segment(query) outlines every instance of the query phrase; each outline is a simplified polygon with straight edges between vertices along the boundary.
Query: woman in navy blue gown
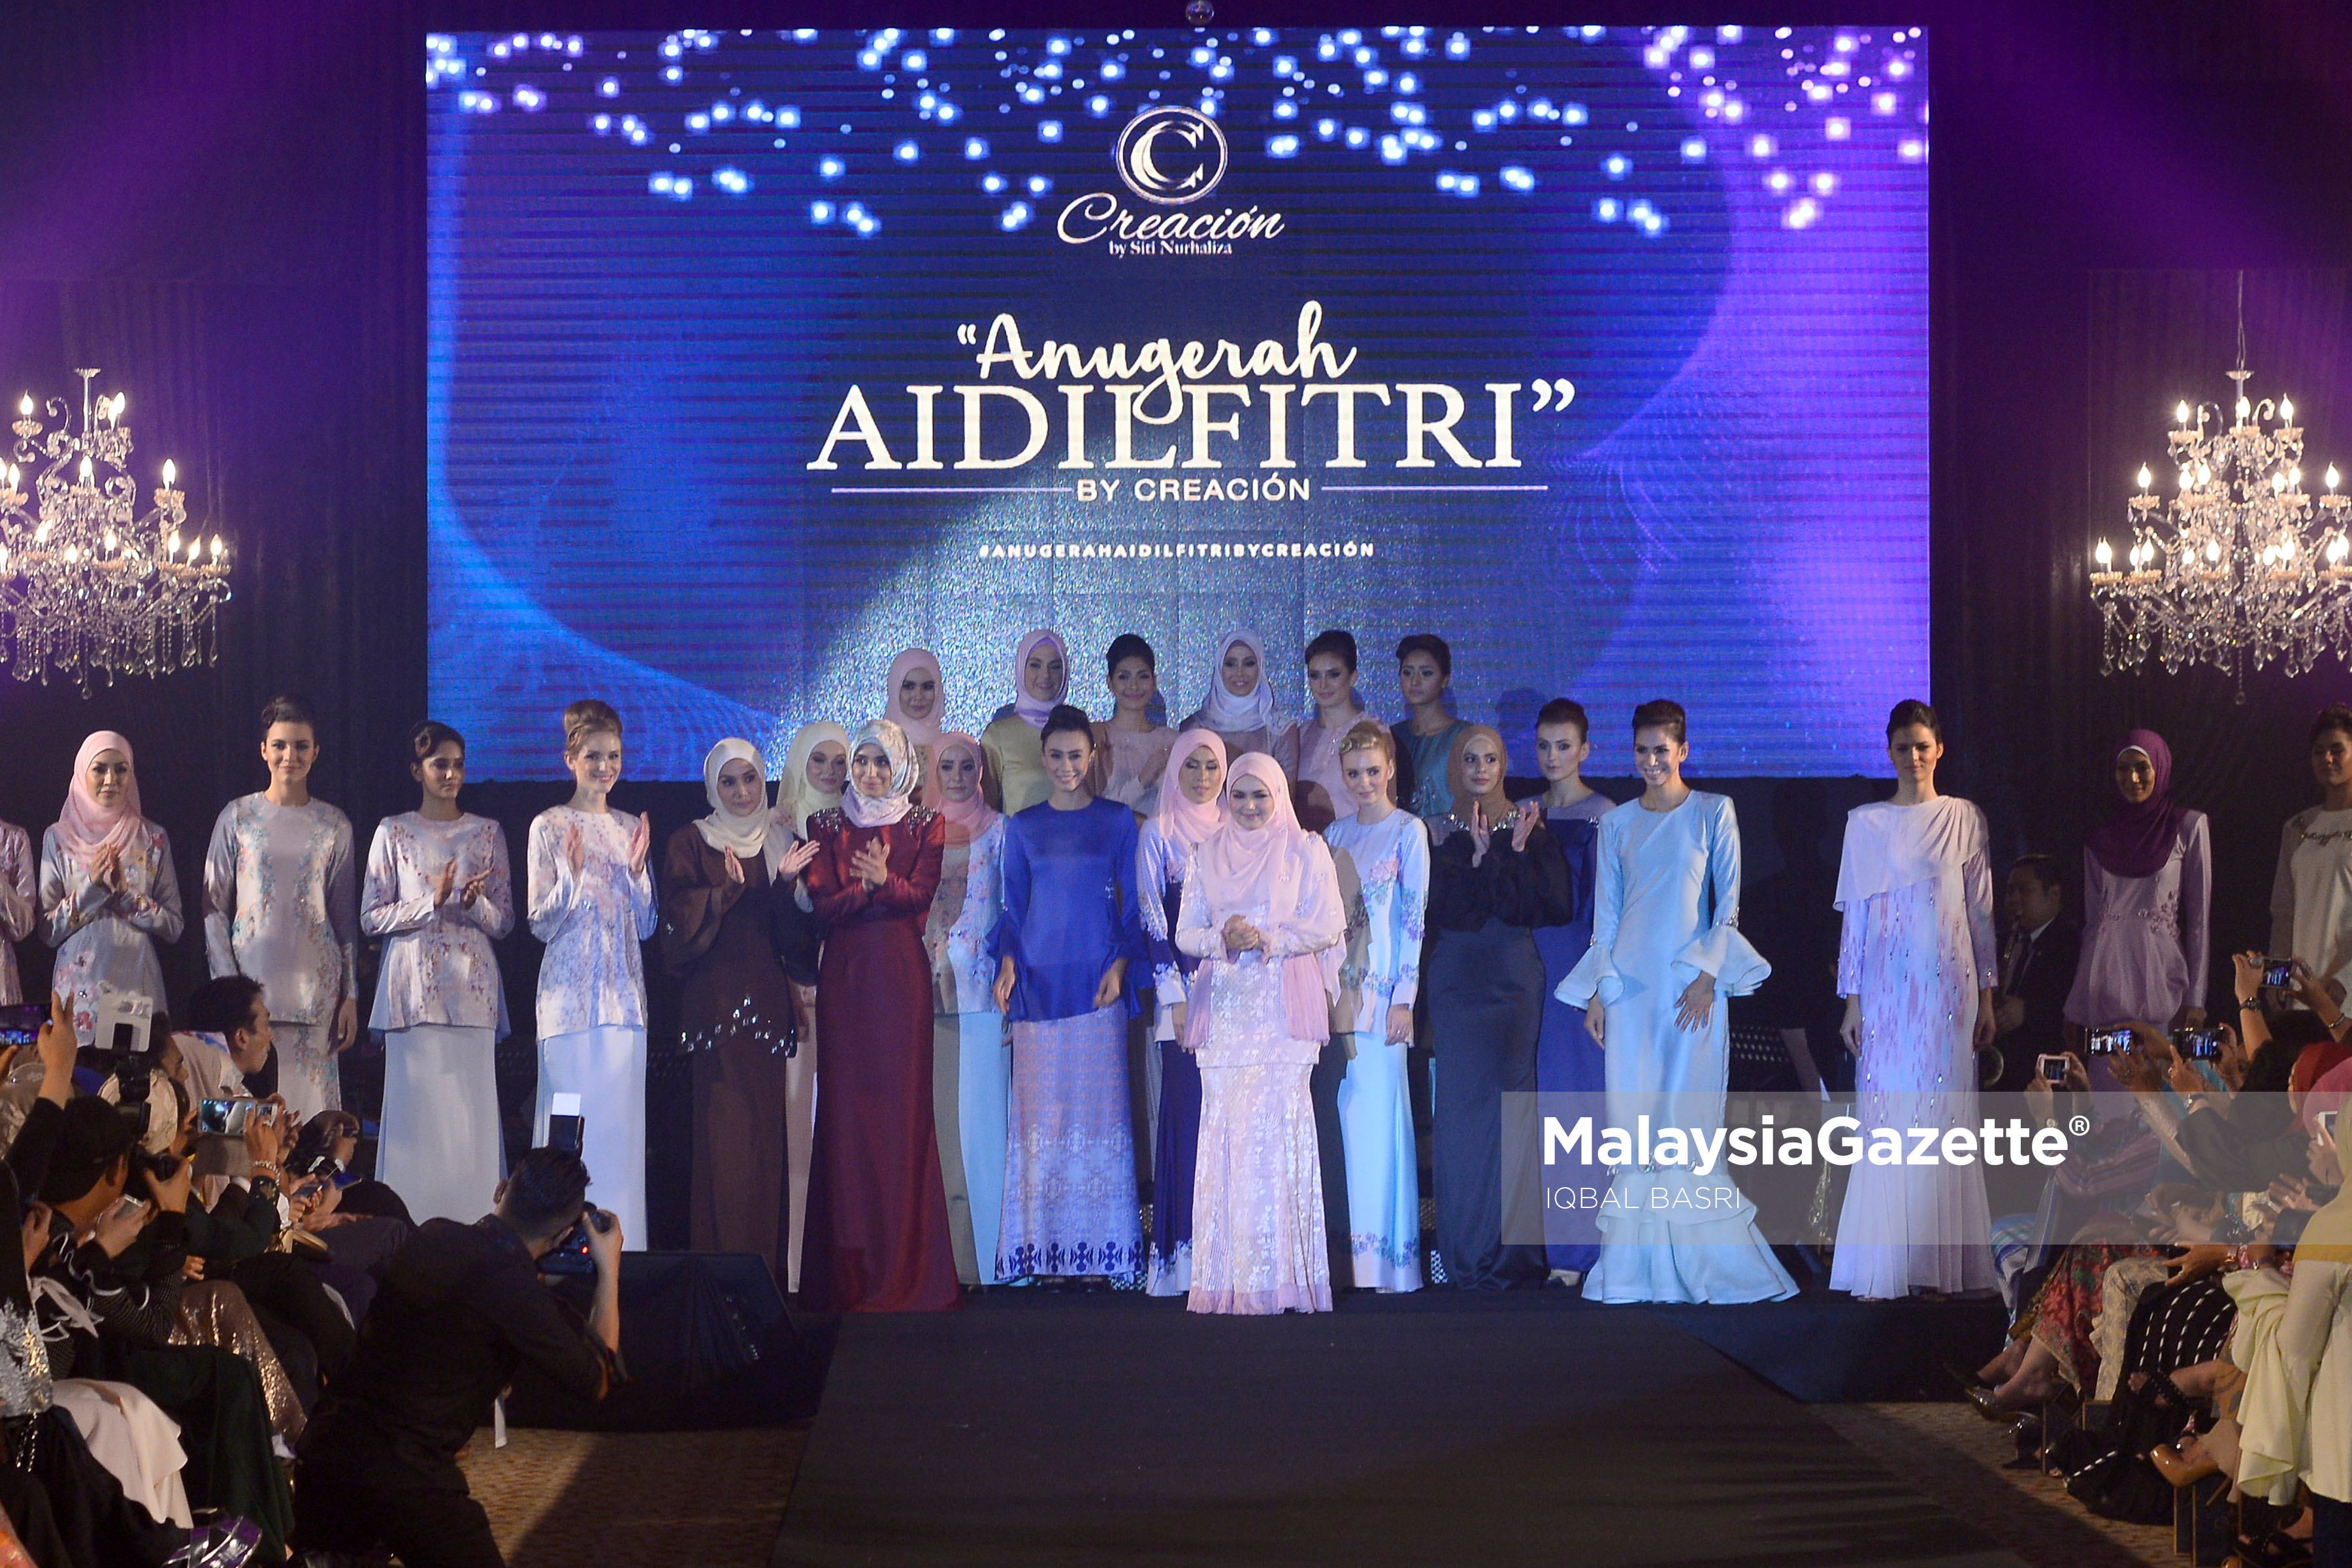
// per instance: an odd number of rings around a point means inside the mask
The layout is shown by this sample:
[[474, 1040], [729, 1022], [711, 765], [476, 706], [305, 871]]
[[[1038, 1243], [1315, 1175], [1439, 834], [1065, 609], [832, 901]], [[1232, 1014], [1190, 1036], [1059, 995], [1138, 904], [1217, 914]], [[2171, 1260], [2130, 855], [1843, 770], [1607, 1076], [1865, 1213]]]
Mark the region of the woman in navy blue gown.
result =
[[[1582, 707], [1570, 699], [1554, 699], [1538, 715], [1536, 755], [1548, 789], [1539, 801], [1521, 802], [1521, 811], [1538, 810], [1562, 850], [1569, 875], [1571, 918], [1563, 924], [1536, 928], [1533, 934], [1547, 976], [1544, 1013], [1537, 1056], [1538, 1088], [1542, 1093], [1601, 1093], [1605, 1089], [1605, 1057], [1588, 1031], [1582, 1013], [1552, 994], [1590, 947], [1593, 919], [1592, 900], [1599, 820], [1617, 803], [1586, 785], [1580, 772], [1590, 752], [1588, 718]], [[1547, 1206], [1545, 1221], [1549, 1266], [1554, 1275], [1574, 1282], [1597, 1258], [1599, 1236], [1593, 1210]], [[1607, 1168], [1572, 1171], [1555, 1165], [1547, 1171], [1547, 1187], [1605, 1191]]]

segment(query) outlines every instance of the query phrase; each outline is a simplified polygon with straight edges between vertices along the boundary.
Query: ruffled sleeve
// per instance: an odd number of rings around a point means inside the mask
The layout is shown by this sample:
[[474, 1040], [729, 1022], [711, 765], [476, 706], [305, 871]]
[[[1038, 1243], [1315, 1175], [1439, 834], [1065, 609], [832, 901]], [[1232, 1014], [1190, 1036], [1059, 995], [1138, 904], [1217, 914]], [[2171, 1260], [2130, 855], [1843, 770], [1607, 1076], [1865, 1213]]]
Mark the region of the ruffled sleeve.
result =
[[1622, 830], [1604, 816], [1598, 829], [1594, 865], [1593, 928], [1591, 940], [1583, 956], [1555, 990], [1556, 998], [1570, 1006], [1585, 1007], [1597, 998], [1606, 1006], [1619, 1000], [1624, 984], [1613, 963], [1613, 950], [1622, 914], [1623, 892]]
[[1729, 996], [1752, 994], [1770, 973], [1770, 965], [1738, 930], [1741, 865], [1740, 845], [1734, 805], [1727, 796], [1711, 799], [1706, 823], [1708, 875], [1713, 895], [1713, 921], [1675, 956], [1670, 967], [1677, 978], [1688, 982], [1703, 973], [1714, 976], [1717, 992]]

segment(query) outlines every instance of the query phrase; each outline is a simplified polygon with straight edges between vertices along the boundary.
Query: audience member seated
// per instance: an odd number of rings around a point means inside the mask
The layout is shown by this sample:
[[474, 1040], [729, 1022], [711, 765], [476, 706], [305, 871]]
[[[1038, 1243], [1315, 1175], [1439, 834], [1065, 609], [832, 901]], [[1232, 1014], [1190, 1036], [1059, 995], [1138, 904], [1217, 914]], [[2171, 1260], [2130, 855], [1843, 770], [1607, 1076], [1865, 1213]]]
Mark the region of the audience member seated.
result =
[[[386, 1270], [377, 1302], [362, 1323], [357, 1350], [309, 1428], [299, 1469], [297, 1543], [319, 1568], [391, 1549], [408, 1568], [494, 1568], [502, 1562], [484, 1512], [470, 1496], [456, 1456], [489, 1417], [493, 1401], [526, 1361], [577, 1394], [600, 1398], [617, 1373], [619, 1267], [623, 1239], [618, 1220], [584, 1204], [590, 1174], [576, 1154], [542, 1147], [527, 1154], [496, 1193], [497, 1212], [471, 1226], [436, 1217], [419, 1228]], [[575, 1231], [584, 1237], [595, 1270], [593, 1303], [584, 1321], [539, 1280], [537, 1263]]]
[[2003, 904], [2011, 931], [2002, 950], [1995, 1037], [1983, 1082], [2004, 1092], [2022, 1092], [2032, 1080], [2038, 1057], [2061, 1054], [2067, 1048], [2063, 1008], [2075, 977], [2081, 945], [2080, 925], [2064, 912], [2063, 882], [2054, 857], [2036, 854], [2021, 857], [2007, 872]]

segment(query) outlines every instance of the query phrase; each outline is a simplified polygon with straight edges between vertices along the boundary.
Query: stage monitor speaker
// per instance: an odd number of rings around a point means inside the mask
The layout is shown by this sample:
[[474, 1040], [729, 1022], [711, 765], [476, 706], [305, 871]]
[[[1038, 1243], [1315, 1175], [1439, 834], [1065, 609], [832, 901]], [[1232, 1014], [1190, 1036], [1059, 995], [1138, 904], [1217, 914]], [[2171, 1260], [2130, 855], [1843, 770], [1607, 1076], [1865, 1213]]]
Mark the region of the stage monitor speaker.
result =
[[757, 1255], [677, 1252], [624, 1253], [620, 1289], [622, 1357], [630, 1379], [596, 1402], [564, 1394], [528, 1365], [520, 1372], [505, 1404], [509, 1425], [586, 1431], [665, 1431], [772, 1426], [814, 1415], [817, 1408], [831, 1352], [831, 1322], [801, 1326], [791, 1317], [764, 1260]]

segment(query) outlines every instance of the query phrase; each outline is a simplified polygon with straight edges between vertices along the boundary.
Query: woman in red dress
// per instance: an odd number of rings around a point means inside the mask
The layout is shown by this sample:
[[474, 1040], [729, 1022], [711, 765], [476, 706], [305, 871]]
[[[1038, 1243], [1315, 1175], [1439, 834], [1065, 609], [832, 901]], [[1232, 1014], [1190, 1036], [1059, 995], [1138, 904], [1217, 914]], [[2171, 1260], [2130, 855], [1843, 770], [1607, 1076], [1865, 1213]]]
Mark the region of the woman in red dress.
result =
[[850, 784], [840, 805], [809, 819], [818, 855], [806, 872], [814, 911], [827, 925], [817, 994], [817, 1033], [827, 1044], [822, 1090], [817, 1101], [802, 1278], [803, 1300], [816, 1310], [884, 1311], [947, 1309], [961, 1305], [934, 1127], [930, 971], [921, 938], [940, 875], [945, 830], [938, 814], [912, 806], [921, 766], [902, 729], [887, 720], [861, 726], [851, 743]]

